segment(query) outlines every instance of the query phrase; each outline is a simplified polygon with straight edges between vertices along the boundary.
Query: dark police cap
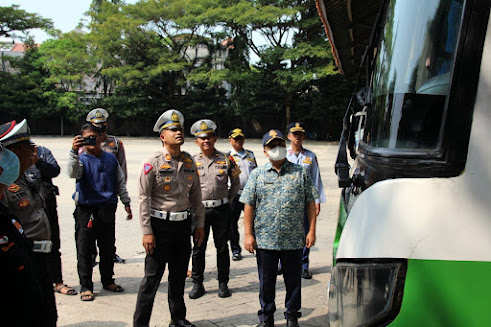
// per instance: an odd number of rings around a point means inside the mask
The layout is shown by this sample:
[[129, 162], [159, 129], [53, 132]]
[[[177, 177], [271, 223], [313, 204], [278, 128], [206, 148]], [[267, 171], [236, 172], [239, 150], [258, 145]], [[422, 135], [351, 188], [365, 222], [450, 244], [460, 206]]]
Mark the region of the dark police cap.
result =
[[305, 133], [305, 124], [301, 122], [293, 122], [288, 125], [288, 133], [300, 132]]
[[271, 129], [271, 130], [264, 134], [262, 141], [263, 145], [264, 146], [265, 146], [275, 139], [285, 140], [283, 135], [280, 130], [275, 129]]

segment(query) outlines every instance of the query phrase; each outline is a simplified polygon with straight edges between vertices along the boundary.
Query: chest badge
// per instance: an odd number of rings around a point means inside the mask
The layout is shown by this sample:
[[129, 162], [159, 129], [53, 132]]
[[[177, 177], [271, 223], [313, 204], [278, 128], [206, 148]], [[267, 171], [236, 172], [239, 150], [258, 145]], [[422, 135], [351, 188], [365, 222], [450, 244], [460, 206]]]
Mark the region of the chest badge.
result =
[[194, 161], [190, 158], [186, 158], [185, 157], [184, 162], [188, 163], [192, 163]]
[[303, 163], [310, 164], [312, 164], [312, 159], [310, 157], [306, 157], [303, 161]]
[[15, 193], [19, 191], [20, 190], [20, 186], [16, 184], [12, 184], [8, 189], [10, 192]]
[[191, 163], [187, 163], [186, 165], [185, 163], [185, 168], [192, 168], [192, 164]]
[[226, 163], [226, 161], [217, 161], [216, 163], [220, 165], [225, 165]]
[[171, 187], [169, 184], [167, 184], [163, 187], [164, 191], [168, 191], [166, 192], [170, 191]]
[[193, 175], [192, 177], [191, 175], [186, 178], [190, 181], [194, 180], [193, 179]]
[[170, 154], [166, 154], [165, 157], [165, 158], [167, 161], [171, 161], [172, 158]]
[[160, 165], [160, 169], [167, 169], [165, 170], [171, 169], [171, 166], [168, 164], [163, 164], [161, 167]]
[[170, 177], [165, 177], [164, 180], [165, 182], [169, 182], [173, 179]]
[[19, 206], [22, 207], [27, 207], [29, 205], [29, 201], [27, 199], [23, 199], [19, 202]]
[[113, 147], [115, 146], [115, 143], [114, 142], [110, 142], [109, 144], [108, 142], [108, 146]]

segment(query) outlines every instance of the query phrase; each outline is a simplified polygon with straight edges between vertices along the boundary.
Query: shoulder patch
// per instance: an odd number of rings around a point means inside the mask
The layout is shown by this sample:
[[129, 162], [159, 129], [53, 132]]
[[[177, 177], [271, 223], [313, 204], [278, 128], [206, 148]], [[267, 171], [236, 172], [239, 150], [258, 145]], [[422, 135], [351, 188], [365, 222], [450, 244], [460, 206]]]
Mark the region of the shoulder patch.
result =
[[150, 164], [146, 163], [144, 163], [144, 173], [145, 175], [149, 173], [153, 168], [154, 167]]
[[9, 186], [8, 190], [13, 193], [15, 193], [19, 191], [20, 190], [20, 186], [16, 184], [11, 184], [13, 185]]
[[29, 201], [27, 199], [23, 199], [19, 202], [19, 206], [22, 207], [27, 207], [29, 205]]
[[231, 155], [229, 155], [228, 158], [230, 163], [229, 174], [230, 176], [235, 177], [239, 176], [241, 172], [241, 170], [240, 169]]

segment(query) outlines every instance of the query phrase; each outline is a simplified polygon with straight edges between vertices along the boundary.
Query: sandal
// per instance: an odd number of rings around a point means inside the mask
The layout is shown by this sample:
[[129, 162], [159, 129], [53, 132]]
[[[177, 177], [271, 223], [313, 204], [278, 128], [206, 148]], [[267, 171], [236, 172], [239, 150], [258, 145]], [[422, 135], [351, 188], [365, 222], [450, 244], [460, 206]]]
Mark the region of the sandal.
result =
[[103, 289], [113, 292], [123, 292], [124, 290], [125, 289], [121, 286], [114, 283], [107, 286], [104, 286]]
[[94, 299], [94, 295], [92, 291], [88, 290], [87, 290], [80, 293], [80, 297], [81, 301], [93, 301]]
[[[61, 294], [70, 295], [76, 295], [77, 293], [77, 292], [74, 288], [69, 286], [65, 284], [61, 284], [63, 285], [56, 286], [54, 287], [54, 291]], [[66, 291], [64, 292], [61, 290], [66, 289]]]

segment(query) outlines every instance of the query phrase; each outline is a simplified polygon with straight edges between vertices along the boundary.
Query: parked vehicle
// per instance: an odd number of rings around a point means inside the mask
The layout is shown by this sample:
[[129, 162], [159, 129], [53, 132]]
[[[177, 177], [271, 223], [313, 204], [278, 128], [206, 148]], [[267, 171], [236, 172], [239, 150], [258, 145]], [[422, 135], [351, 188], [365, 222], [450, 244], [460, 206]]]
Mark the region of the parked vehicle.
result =
[[329, 290], [329, 319], [332, 326], [488, 326], [491, 322], [490, 298], [491, 289], [491, 153], [489, 144], [491, 120], [491, 26], [489, 19], [491, 0], [409, 0], [347, 1], [317, 0], [320, 15], [326, 27], [339, 68], [346, 75], [359, 76], [358, 86], [347, 111], [335, 169], [342, 189], [338, 226], [334, 244], [333, 267]]

